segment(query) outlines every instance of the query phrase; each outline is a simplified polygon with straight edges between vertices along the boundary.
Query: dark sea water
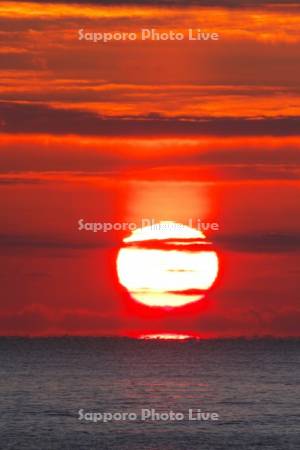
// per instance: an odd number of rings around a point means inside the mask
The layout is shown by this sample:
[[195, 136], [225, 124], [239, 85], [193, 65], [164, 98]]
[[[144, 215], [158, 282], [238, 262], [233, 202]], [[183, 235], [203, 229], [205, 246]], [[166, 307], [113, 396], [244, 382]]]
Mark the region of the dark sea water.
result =
[[[1, 338], [0, 346], [0, 450], [78, 450], [167, 450], [270, 449], [295, 450], [300, 449], [299, 383], [300, 367], [300, 348], [298, 340], [270, 340], [152, 341], [100, 338], [71, 338], [29, 339]], [[138, 420], [113, 421], [105, 423], [79, 420], [79, 409], [85, 412], [131, 412], [137, 414]], [[184, 414], [184, 421], [140, 420], [141, 408], [149, 409], [153, 408], [158, 412], [179, 412]], [[188, 421], [188, 408], [219, 414], [219, 420]]]

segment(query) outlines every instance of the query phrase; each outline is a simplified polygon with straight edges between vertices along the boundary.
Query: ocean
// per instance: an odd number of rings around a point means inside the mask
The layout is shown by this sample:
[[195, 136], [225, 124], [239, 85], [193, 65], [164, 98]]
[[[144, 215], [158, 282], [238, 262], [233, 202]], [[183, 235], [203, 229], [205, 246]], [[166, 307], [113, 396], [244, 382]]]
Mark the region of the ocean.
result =
[[[299, 406], [300, 352], [299, 340], [262, 339], [256, 340], [235, 339], [231, 340], [140, 340], [124, 338], [89, 338], [66, 337], [62, 338], [0, 338], [0, 450], [155, 450], [214, 450], [233, 449], [296, 450], [300, 448], [300, 410]], [[193, 420], [188, 420], [191, 409]]]

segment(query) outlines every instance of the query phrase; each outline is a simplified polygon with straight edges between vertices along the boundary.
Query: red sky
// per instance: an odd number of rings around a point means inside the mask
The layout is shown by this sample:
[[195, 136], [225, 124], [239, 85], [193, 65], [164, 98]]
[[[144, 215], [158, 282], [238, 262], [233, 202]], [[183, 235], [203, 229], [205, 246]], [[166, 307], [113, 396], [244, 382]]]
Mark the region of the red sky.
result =
[[[300, 220], [299, 209], [300, 119], [299, 6], [286, 2], [239, 2], [230, 3], [223, 0], [209, 8], [196, 6], [184, 7], [179, 0], [171, 9], [163, 2], [131, 4], [110, 2], [105, 6], [95, 4], [2, 2], [0, 9], [1, 48], [0, 67], [0, 208], [2, 212], [0, 223], [0, 331], [1, 335], [102, 334], [188, 333], [206, 337], [267, 335], [284, 336], [299, 335], [299, 288]], [[220, 229], [209, 236], [215, 244], [220, 258], [221, 269], [218, 281], [205, 300], [192, 306], [171, 311], [154, 311], [133, 302], [117, 281], [115, 259], [125, 232], [95, 233], [79, 232], [77, 223], [80, 218], [92, 222], [139, 222], [143, 218], [184, 222], [191, 218], [219, 223]], [[78, 41], [79, 28], [94, 31], [137, 31], [142, 28], [173, 29], [199, 28], [220, 33], [221, 39], [215, 42], [115, 42], [106, 44]]]

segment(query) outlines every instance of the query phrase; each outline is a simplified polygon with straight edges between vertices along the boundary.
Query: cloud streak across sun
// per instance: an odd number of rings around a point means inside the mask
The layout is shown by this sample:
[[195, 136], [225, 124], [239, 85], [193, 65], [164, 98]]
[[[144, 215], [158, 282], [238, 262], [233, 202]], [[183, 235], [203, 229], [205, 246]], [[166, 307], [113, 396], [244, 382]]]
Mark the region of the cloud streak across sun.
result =
[[[179, 307], [203, 299], [207, 291], [211, 288], [218, 274], [218, 257], [215, 251], [207, 250], [205, 236], [200, 230], [172, 221], [161, 221], [155, 224], [134, 230], [130, 236], [123, 239], [125, 246], [120, 249], [117, 259], [117, 269], [120, 282], [130, 293], [133, 299], [148, 306], [157, 307]], [[189, 245], [192, 238], [193, 248]], [[150, 244], [146, 248], [144, 244]], [[194, 244], [198, 244], [196, 250]]]

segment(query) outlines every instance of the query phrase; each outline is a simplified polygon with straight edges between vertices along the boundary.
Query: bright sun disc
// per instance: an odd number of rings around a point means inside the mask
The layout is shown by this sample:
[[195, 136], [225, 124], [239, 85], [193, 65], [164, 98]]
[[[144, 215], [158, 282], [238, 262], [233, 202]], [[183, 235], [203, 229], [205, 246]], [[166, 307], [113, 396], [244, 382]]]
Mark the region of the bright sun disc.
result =
[[137, 229], [129, 237], [124, 239], [125, 246], [120, 249], [117, 259], [117, 269], [119, 281], [128, 291], [133, 299], [148, 306], [169, 307], [178, 307], [202, 299], [207, 291], [213, 285], [218, 273], [218, 258], [216, 252], [210, 249], [210, 243], [206, 241], [204, 234], [200, 231], [184, 225], [173, 222], [160, 222], [159, 224]]

